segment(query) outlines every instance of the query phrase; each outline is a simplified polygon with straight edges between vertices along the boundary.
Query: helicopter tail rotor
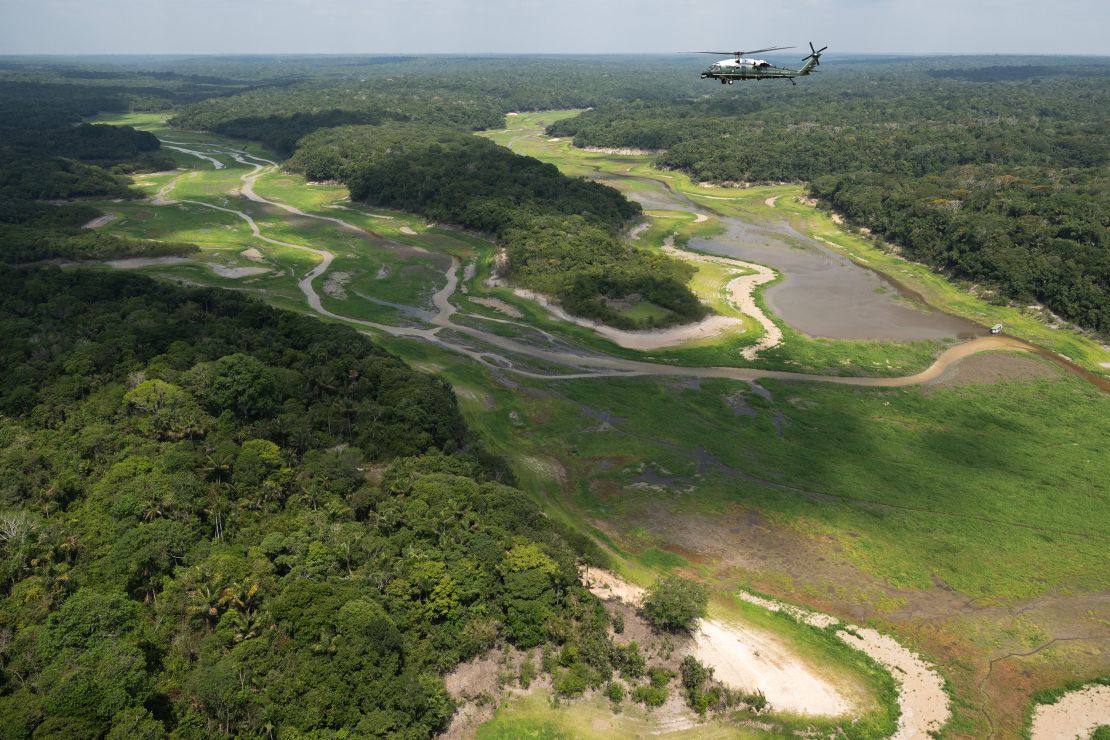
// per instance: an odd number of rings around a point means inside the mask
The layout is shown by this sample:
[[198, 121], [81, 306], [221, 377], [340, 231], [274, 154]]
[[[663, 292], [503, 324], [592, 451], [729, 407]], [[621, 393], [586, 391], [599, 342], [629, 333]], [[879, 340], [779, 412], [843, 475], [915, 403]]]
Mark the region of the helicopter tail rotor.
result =
[[804, 64], [798, 74], [807, 75], [820, 63], [820, 56], [829, 46], [823, 47], [819, 50], [814, 47], [812, 42], [808, 42], [812, 53], [803, 59]]
[[820, 50], [815, 49], [813, 42], [808, 42], [811, 50], [811, 54], [801, 60], [806, 63], [813, 59], [813, 66], [817, 66], [819, 63], [820, 56], [829, 46], [822, 47]]

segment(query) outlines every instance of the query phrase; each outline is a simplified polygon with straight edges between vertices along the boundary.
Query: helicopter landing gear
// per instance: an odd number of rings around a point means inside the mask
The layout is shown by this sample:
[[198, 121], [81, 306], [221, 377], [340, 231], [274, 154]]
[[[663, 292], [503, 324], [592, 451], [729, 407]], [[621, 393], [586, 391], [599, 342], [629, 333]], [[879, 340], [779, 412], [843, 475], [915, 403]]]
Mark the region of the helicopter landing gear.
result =
[[721, 84], [726, 84], [728, 81], [726, 79], [722, 78], [720, 80]]
[[727, 81], [729, 85], [730, 85], [734, 84], [734, 80], [731, 80], [731, 79]]

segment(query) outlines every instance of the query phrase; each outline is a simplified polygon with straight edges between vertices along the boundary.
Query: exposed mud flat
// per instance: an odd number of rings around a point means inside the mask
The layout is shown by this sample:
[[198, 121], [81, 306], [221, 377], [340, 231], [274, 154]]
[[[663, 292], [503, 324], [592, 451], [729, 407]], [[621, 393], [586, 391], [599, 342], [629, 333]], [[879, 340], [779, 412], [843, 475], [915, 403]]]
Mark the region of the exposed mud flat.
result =
[[105, 264], [116, 269], [136, 269], [144, 267], [178, 265], [194, 262], [193, 258], [185, 257], [166, 256], [164, 257], [155, 257], [143, 258], [137, 257], [105, 261]]
[[[899, 685], [898, 700], [901, 713], [893, 740], [907, 740], [930, 737], [947, 723], [950, 717], [949, 700], [944, 690], [944, 681], [933, 667], [916, 654], [899, 644], [896, 640], [873, 629], [846, 625], [835, 634], [846, 644], [864, 653], [888, 670]], [[835, 617], [746, 593], [741, 593], [741, 599], [771, 610], [788, 613], [799, 621], [823, 629], [840, 623]]]
[[1037, 705], [1034, 711], [1031, 733], [1032, 740], [1087, 740], [1099, 726], [1110, 725], [1110, 685], [1095, 685], [1067, 693], [1054, 703]]
[[393, 220], [393, 216], [381, 214], [377, 214], [359, 210], [348, 206], [337, 204], [332, 204], [324, 206], [328, 208], [345, 210], [357, 213], [370, 218]]
[[194, 150], [178, 146], [173, 146], [169, 145], [163, 141], [163, 147], [187, 154], [212, 163], [214, 169], [218, 170], [224, 168], [225, 164], [218, 159], [207, 154]]
[[117, 219], [119, 215], [113, 214], [105, 214], [89, 221], [82, 226], [83, 229], [94, 229], [99, 228]]
[[328, 273], [323, 285], [323, 290], [325, 294], [333, 298], [340, 299], [347, 299], [346, 286], [353, 277], [353, 273], [342, 271], [333, 271]]
[[492, 309], [513, 318], [522, 318], [523, 314], [518, 308], [498, 298], [484, 297], [472, 297], [470, 300], [475, 303]]
[[715, 678], [732, 687], [747, 690], [758, 689], [767, 697], [773, 711], [785, 711], [803, 715], [842, 716], [851, 712], [853, 705], [833, 684], [813, 672], [787, 650], [772, 634], [714, 620], [703, 620], [694, 636], [693, 655], [701, 662], [713, 668]]
[[925, 389], [981, 384], [992, 384], [1003, 380], [1020, 381], [1057, 378], [1064, 372], [1060, 368], [1029, 354], [1014, 354], [996, 352], [970, 356], [954, 362], [937, 377], [924, 384]]
[[837, 631], [838, 637], [846, 643], [864, 653], [889, 670], [899, 685], [898, 701], [901, 711], [896, 732], [891, 740], [908, 740], [931, 737], [947, 723], [950, 717], [949, 699], [944, 690], [944, 681], [934, 669], [919, 656], [905, 648], [892, 638], [869, 628], [857, 628]]
[[[581, 147], [582, 151], [607, 154], [611, 155], [638, 156], [657, 154], [664, 150], [654, 150], [626, 147], [622, 148], [604, 147]], [[559, 141], [559, 139], [549, 139], [549, 141]]]
[[727, 331], [742, 328], [742, 323], [739, 319], [717, 315], [711, 315], [697, 322], [664, 329], [640, 330], [623, 330], [595, 321], [571, 315], [560, 306], [548, 297], [526, 289], [516, 288], [514, 294], [538, 304], [554, 317], [561, 320], [591, 329], [601, 336], [627, 349], [647, 351], [682, 345], [693, 341], [715, 337]]
[[774, 228], [750, 225], [731, 218], [721, 220], [726, 226], [726, 233], [707, 239], [693, 238], [689, 245], [697, 250], [770, 266], [783, 275], [783, 280], [763, 291], [768, 308], [789, 325], [811, 336], [840, 339], [910, 341], [981, 336], [985, 330], [971, 321], [900, 301], [898, 286], [876, 273], [858, 265], [782, 222]]
[[206, 265], [214, 272], [222, 277], [234, 279], [265, 274], [270, 272], [269, 268], [254, 266], [234, 267], [212, 263]]

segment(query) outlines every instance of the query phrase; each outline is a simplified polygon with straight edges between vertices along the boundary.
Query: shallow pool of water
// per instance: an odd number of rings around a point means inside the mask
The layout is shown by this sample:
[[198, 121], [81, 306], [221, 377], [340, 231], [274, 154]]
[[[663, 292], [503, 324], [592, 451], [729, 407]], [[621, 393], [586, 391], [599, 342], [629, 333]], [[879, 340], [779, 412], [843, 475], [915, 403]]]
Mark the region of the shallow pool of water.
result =
[[935, 340], [950, 338], [964, 339], [985, 334], [986, 330], [973, 322], [929, 308], [888, 279], [855, 263], [811, 238], [801, 234], [784, 222], [764, 226], [749, 224], [734, 218], [721, 218], [726, 232], [708, 239], [691, 239], [689, 245], [693, 249], [770, 266], [783, 274], [783, 279], [764, 291], [764, 299], [769, 309], [792, 327], [811, 336], [840, 339]]

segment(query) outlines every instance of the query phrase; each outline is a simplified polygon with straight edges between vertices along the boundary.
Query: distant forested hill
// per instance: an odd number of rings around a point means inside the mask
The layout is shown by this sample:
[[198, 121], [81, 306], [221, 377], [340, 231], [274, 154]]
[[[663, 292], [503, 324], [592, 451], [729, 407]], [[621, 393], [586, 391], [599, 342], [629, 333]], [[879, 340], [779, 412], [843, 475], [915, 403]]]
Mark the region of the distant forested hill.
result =
[[855, 222], [905, 247], [907, 255], [959, 276], [999, 288], [1003, 297], [1024, 302], [1041, 302], [1069, 320], [1103, 333], [1110, 332], [1110, 118], [1110, 62], [1087, 60], [1047, 60], [1032, 71], [1024, 58], [1004, 67], [994, 58], [908, 61], [821, 66], [829, 72], [801, 81], [797, 88], [745, 85], [728, 98], [664, 102], [613, 102], [551, 127], [552, 135], [572, 136], [578, 146], [625, 146], [667, 150], [657, 158], [662, 165], [688, 171], [697, 179], [720, 181], [807, 181], [814, 195]]
[[48, 203], [44, 201], [90, 197], [134, 198], [127, 172], [173, 168], [174, 161], [160, 152], [160, 144], [154, 135], [125, 126], [90, 125], [80, 120], [99, 111], [126, 110], [127, 97], [117, 89], [47, 81], [0, 81], [0, 262], [19, 263], [51, 258], [96, 259], [137, 255], [180, 253], [191, 248], [184, 245], [155, 244], [84, 231], [79, 227], [100, 213], [89, 205]]
[[413, 371], [354, 331], [274, 309], [230, 291], [188, 290], [129, 274], [0, 268], [0, 555], [0, 732], [4, 737], [133, 738], [280, 735], [426, 737], [443, 728], [454, 709], [440, 676], [460, 661], [505, 642], [526, 648], [558, 640], [569, 659], [549, 667], [597, 685], [612, 673], [607, 615], [578, 582], [575, 562], [586, 543], [549, 521], [469, 433], [445, 381]]

